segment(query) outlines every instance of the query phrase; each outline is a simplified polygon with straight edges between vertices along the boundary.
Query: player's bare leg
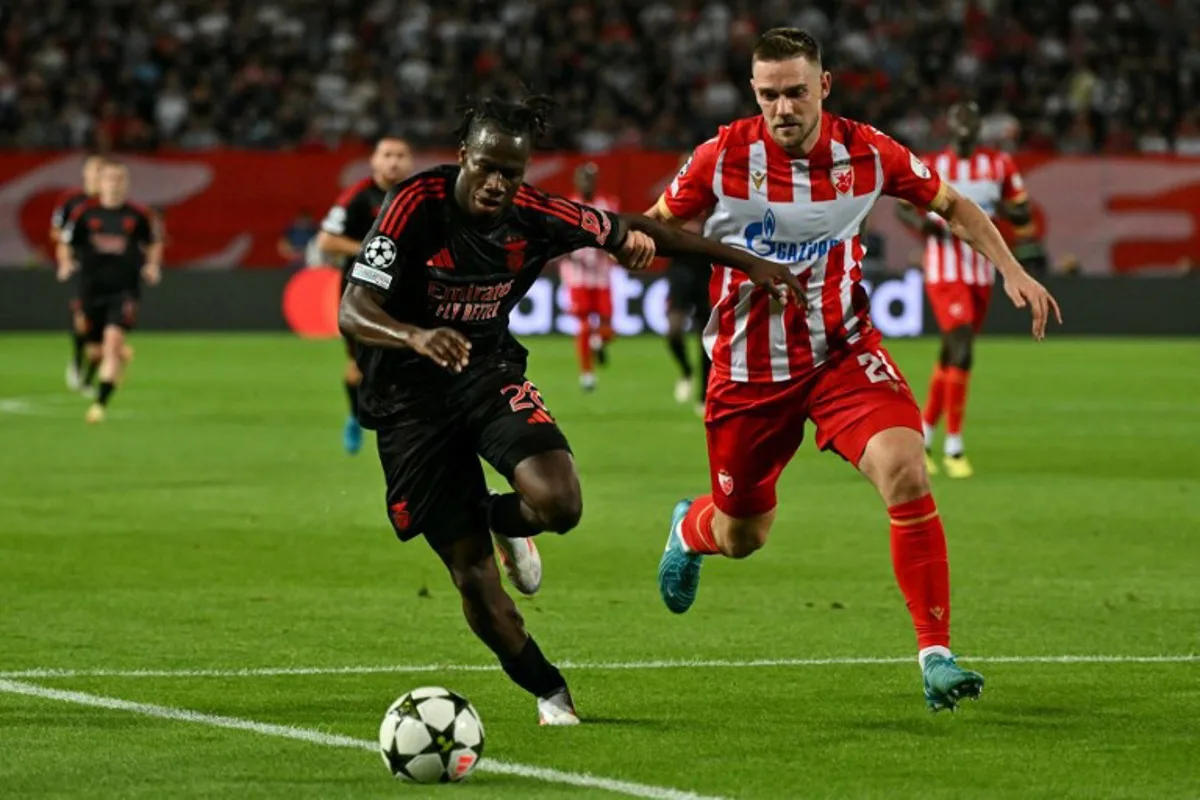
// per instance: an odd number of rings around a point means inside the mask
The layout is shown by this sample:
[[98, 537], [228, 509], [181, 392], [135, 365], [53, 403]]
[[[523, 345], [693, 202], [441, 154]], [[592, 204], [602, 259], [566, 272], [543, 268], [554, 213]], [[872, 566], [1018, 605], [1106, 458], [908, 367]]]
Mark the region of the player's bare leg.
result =
[[685, 333], [688, 316], [684, 311], [677, 309], [669, 309], [668, 314], [668, 328], [666, 336], [669, 351], [680, 370], [680, 377], [676, 382], [674, 392], [675, 402], [682, 404], [686, 403], [692, 398], [694, 372], [687, 351]]
[[496, 654], [505, 672], [513, 682], [536, 697], [540, 723], [547, 725], [571, 725], [579, 723], [566, 681], [558, 670], [547, 660], [534, 640], [526, 631], [523, 619], [511, 597], [504, 591], [493, 553], [490, 537], [484, 531], [477, 535], [458, 539], [437, 549], [438, 554], [447, 567], [462, 600], [463, 612], [472, 631]]
[[926, 701], [932, 710], [953, 709], [961, 699], [978, 697], [984, 685], [983, 676], [958, 666], [950, 649], [950, 599], [948, 562], [944, 530], [932, 496], [924, 461], [924, 447], [921, 435], [910, 428], [896, 427], [881, 431], [870, 438], [857, 467], [875, 486], [888, 508], [893, 567], [915, 627], [919, 651], [918, 658], [924, 678]]
[[732, 559], [744, 559], [765, 546], [775, 517], [775, 509], [745, 517], [733, 517], [723, 512], [714, 505], [711, 494], [693, 500], [682, 500], [673, 511], [667, 544], [660, 562], [658, 575], [661, 594], [666, 605], [674, 613], [685, 613], [695, 601], [703, 556], [719, 554]]
[[542, 565], [539, 552], [531, 537], [546, 531], [565, 534], [578, 525], [582, 514], [582, 495], [574, 460], [566, 450], [555, 450], [524, 459], [515, 468], [511, 481], [515, 492], [494, 495], [488, 502], [488, 520], [507, 573], [513, 585], [525, 594], [533, 594], [539, 588], [542, 576]]
[[973, 359], [974, 328], [968, 324], [956, 327], [946, 334], [944, 347], [946, 368], [945, 373], [944, 400], [946, 419], [946, 432], [943, 465], [950, 478], [966, 478], [973, 475], [973, 470], [966, 456], [962, 433], [970, 371]]
[[591, 324], [590, 314], [584, 313], [577, 315], [579, 326], [576, 336], [576, 347], [578, 363], [580, 372], [579, 379], [580, 387], [586, 392], [592, 392], [596, 386], [596, 379], [593, 369], [593, 345], [592, 340], [594, 333]]
[[101, 348], [101, 356], [98, 372], [100, 384], [95, 402], [89, 407], [85, 418], [88, 423], [97, 423], [104, 420], [106, 407], [122, 374], [125, 343], [124, 329], [115, 325], [109, 325], [104, 330]]
[[357, 417], [358, 397], [359, 388], [362, 381], [362, 375], [352, 355], [346, 364], [344, 375], [344, 384], [347, 394], [350, 410], [343, 431], [343, 444], [346, 452], [353, 455], [360, 451], [363, 443], [363, 431]]

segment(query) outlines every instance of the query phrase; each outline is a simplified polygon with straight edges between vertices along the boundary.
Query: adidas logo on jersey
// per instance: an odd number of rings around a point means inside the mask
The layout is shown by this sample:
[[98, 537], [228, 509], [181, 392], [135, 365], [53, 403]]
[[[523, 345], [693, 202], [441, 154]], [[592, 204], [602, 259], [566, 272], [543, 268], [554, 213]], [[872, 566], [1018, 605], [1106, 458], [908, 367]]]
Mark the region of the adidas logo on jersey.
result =
[[451, 270], [455, 269], [455, 264], [449, 252], [448, 248], [442, 248], [426, 262], [426, 266], [432, 267], [445, 270]]

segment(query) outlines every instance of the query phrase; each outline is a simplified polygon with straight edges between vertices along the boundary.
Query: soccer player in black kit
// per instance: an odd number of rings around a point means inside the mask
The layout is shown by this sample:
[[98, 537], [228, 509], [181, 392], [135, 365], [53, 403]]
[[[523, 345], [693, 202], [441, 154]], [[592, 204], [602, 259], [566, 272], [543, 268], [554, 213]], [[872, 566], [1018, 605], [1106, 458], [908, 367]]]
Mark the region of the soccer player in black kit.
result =
[[[317, 246], [319, 250], [334, 257], [342, 269], [342, 283], [339, 299], [346, 287], [346, 273], [362, 246], [364, 238], [376, 220], [387, 192], [399, 182], [410, 175], [413, 167], [411, 149], [404, 139], [394, 136], [384, 136], [377, 142], [370, 161], [371, 175], [348, 187], [337, 199], [324, 218], [318, 237]], [[348, 453], [356, 454], [362, 447], [362, 429], [357, 418], [358, 392], [362, 378], [355, 361], [353, 341], [345, 339], [347, 361], [344, 380], [350, 411], [343, 429], [343, 446]]]
[[[702, 257], [686, 255], [673, 258], [667, 268], [668, 294], [668, 328], [666, 336], [669, 351], [680, 370], [680, 377], [675, 385], [674, 397], [677, 403], [685, 404], [695, 396], [699, 415], [703, 413], [711, 361], [703, 345], [701, 336], [710, 315], [709, 281], [712, 274], [712, 263]], [[699, 354], [700, 362], [699, 382], [695, 380], [695, 373], [687, 351], [687, 334], [689, 322], [693, 333], [700, 342]], [[686, 169], [691, 154], [686, 152], [681, 159], [679, 166], [681, 172]]]
[[[344, 334], [356, 340], [361, 374], [360, 419], [375, 431], [387, 486], [386, 505], [395, 533], [403, 542], [422, 534], [447, 566], [472, 631], [496, 654], [510, 679], [536, 697], [540, 724], [568, 725], [580, 722], [565, 680], [525, 630], [523, 619], [501, 583], [493, 549], [493, 534], [512, 583], [522, 592], [533, 593], [541, 581], [541, 564], [530, 537], [544, 531], [564, 533], [578, 525], [582, 511], [580, 486], [571, 450], [536, 386], [525, 376], [527, 351], [510, 334], [507, 318], [550, 259], [583, 247], [604, 248], [630, 269], [645, 269], [656, 254], [696, 252], [749, 273], [754, 282], [770, 286], [780, 299], [800, 296], [798, 284], [787, 268], [636, 215], [615, 215], [522, 185], [535, 139], [544, 128], [549, 101], [536, 97], [517, 102], [488, 98], [470, 109], [459, 132], [459, 162], [418, 174], [394, 188], [354, 264], [340, 308], [339, 325]], [[480, 461], [481, 456], [508, 480], [514, 492], [490, 495]]]
[[96, 400], [88, 410], [86, 420], [90, 423], [103, 422], [106, 407], [124, 371], [126, 356], [125, 338], [136, 322], [142, 278], [150, 285], [157, 284], [161, 276], [162, 249], [159, 227], [151, 211], [127, 200], [129, 177], [126, 166], [111, 161], [103, 164], [99, 171], [97, 196], [76, 207], [62, 230], [57, 250], [59, 280], [66, 281], [79, 265], [79, 291], [88, 347], [99, 351], [88, 356], [98, 356], [100, 385]]
[[[85, 159], [82, 170], [82, 187], [65, 191], [58, 199], [51, 215], [50, 240], [51, 246], [56, 250], [61, 238], [62, 230], [76, 209], [97, 194], [99, 172], [106, 159], [100, 155], [91, 155]], [[77, 392], [82, 386], [82, 371], [86, 342], [86, 323], [77, 292], [73, 291], [68, 305], [71, 311], [70, 331], [72, 342], [72, 357], [68, 364], [66, 372], [66, 382], [69, 389]]]

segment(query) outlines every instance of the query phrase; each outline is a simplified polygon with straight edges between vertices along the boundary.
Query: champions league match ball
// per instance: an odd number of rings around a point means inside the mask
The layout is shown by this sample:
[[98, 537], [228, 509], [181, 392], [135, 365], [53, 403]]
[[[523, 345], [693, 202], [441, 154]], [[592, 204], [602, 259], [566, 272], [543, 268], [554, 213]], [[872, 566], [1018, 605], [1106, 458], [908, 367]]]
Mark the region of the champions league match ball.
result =
[[470, 702], [460, 695], [441, 687], [424, 687], [413, 690], [396, 700], [388, 709], [381, 724], [379, 735], [380, 750], [384, 763], [396, 778], [422, 784], [458, 782], [469, 776], [476, 767], [484, 749], [484, 729], [478, 713]]

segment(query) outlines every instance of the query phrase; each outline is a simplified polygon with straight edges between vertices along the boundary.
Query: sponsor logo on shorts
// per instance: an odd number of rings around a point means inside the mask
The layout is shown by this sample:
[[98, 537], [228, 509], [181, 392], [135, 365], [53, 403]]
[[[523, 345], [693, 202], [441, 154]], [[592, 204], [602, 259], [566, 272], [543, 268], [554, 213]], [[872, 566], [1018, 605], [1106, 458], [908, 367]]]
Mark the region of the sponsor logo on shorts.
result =
[[722, 491], [727, 495], [731, 495], [734, 488], [734, 482], [732, 477], [728, 472], [723, 469], [718, 472], [718, 483]]

